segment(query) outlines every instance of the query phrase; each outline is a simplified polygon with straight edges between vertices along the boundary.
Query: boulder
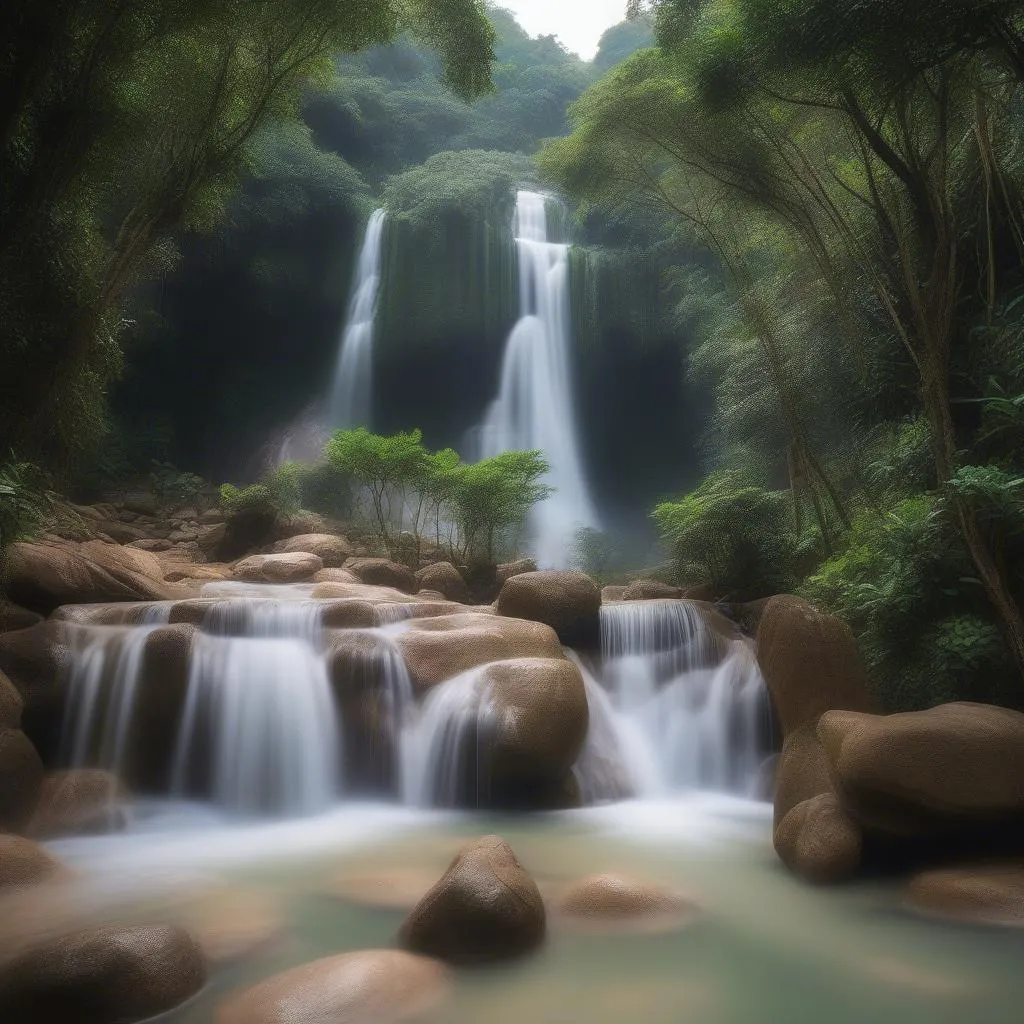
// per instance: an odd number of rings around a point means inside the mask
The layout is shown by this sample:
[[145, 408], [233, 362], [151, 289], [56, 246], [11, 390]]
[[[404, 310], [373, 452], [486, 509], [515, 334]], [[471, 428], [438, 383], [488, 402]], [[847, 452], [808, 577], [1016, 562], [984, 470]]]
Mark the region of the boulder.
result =
[[126, 826], [126, 817], [123, 805], [124, 796], [117, 778], [110, 772], [99, 769], [73, 769], [48, 773], [43, 780], [36, 809], [27, 829], [28, 834], [41, 840], [65, 835], [98, 834], [121, 830]]
[[62, 864], [42, 847], [27, 839], [14, 835], [0, 834], [0, 893], [13, 888], [37, 884], [51, 879], [62, 873], [64, 869]]
[[217, 1011], [216, 1024], [391, 1024], [418, 1018], [436, 1009], [448, 995], [450, 981], [447, 969], [436, 961], [397, 950], [364, 950], [325, 958], [284, 971], [228, 998]]
[[359, 579], [355, 574], [344, 568], [326, 568], [315, 574], [313, 581], [318, 584], [324, 583], [337, 584], [359, 584]]
[[499, 662], [487, 665], [482, 671], [481, 688], [493, 717], [486, 738], [475, 736], [476, 756], [465, 759], [476, 779], [467, 779], [471, 795], [486, 793], [488, 806], [545, 809], [577, 805], [580, 797], [565, 786], [586, 739], [589, 725], [589, 709], [582, 676], [576, 665], [567, 660], [533, 658]]
[[43, 621], [43, 616], [24, 608], [0, 596], [0, 634], [29, 628]]
[[26, 825], [31, 817], [37, 801], [44, 773], [43, 765], [33, 744], [21, 730], [9, 728], [0, 732], [0, 830], [21, 831]]
[[797, 805], [822, 794], [832, 792], [829, 765], [822, 746], [813, 727], [805, 726], [792, 732], [785, 738], [776, 771], [774, 794], [774, 821], [776, 825]]
[[109, 1024], [138, 1021], [172, 1010], [200, 990], [206, 979], [206, 966], [201, 950], [185, 930], [168, 926], [105, 926], [48, 939], [33, 946], [0, 968], [0, 1004], [4, 1009], [4, 1024], [35, 1024], [66, 1021], [78, 1024]]
[[120, 601], [164, 600], [177, 595], [164, 581], [161, 563], [149, 552], [96, 541], [82, 543], [66, 542], [58, 544], [22, 543], [11, 545], [6, 556], [6, 588], [11, 600], [47, 616], [60, 605]]
[[384, 558], [352, 558], [346, 562], [344, 568], [351, 572], [361, 581], [366, 584], [392, 588], [407, 594], [414, 594], [418, 588], [416, 577], [408, 567]]
[[627, 588], [622, 585], [610, 585], [602, 588], [601, 593], [601, 598], [602, 604], [618, 603], [624, 600], [624, 595]]
[[563, 658], [561, 645], [553, 630], [543, 624], [471, 612], [462, 614], [415, 620], [395, 639], [404, 657], [414, 685], [418, 690], [424, 690], [471, 669], [490, 662], [521, 658]]
[[147, 538], [147, 532], [124, 522], [114, 521], [99, 521], [95, 527], [98, 532], [104, 534], [117, 544], [127, 545]]
[[514, 576], [526, 573], [532, 573], [538, 570], [537, 562], [530, 558], [526, 558], [514, 562], [502, 564], [497, 566], [496, 575], [496, 582], [501, 585]]
[[206, 560], [215, 560], [219, 551], [224, 544], [228, 531], [226, 522], [217, 522], [208, 524], [198, 525], [195, 535], [195, 542]]
[[0, 730], [19, 729], [21, 725], [23, 702], [21, 695], [4, 673], [0, 670]]
[[199, 891], [182, 916], [189, 932], [196, 940], [209, 964], [218, 967], [234, 964], [252, 957], [274, 945], [285, 931], [285, 923], [275, 902], [264, 893], [239, 889], [214, 890], [210, 891]]
[[45, 758], [56, 756], [60, 736], [63, 707], [63, 670], [68, 657], [68, 645], [76, 628], [51, 620], [33, 627], [0, 635], [0, 671], [5, 672], [23, 699], [22, 727]]
[[544, 623], [554, 629], [562, 643], [570, 646], [593, 647], [598, 646], [600, 635], [599, 617], [601, 600], [600, 589], [590, 578], [575, 570], [524, 573], [513, 576], [503, 584], [497, 600], [498, 615]]
[[569, 923], [590, 929], [653, 932], [673, 931], [686, 925], [695, 915], [695, 907], [679, 893], [661, 886], [647, 884], [632, 878], [616, 874], [604, 873], [587, 877], [572, 884], [563, 892], [558, 902], [558, 909], [562, 918]]
[[966, 922], [1024, 927], [1024, 863], [1017, 861], [1009, 863], [990, 863], [925, 871], [911, 879], [907, 887], [907, 903], [913, 909], [925, 915], [961, 920]]
[[317, 555], [301, 552], [286, 554], [252, 555], [236, 563], [231, 573], [234, 579], [247, 582], [280, 584], [305, 582], [311, 580], [315, 574], [323, 568], [323, 563]]
[[377, 605], [371, 602], [352, 599], [324, 600], [321, 615], [322, 626], [328, 629], [372, 628], [379, 625]]
[[171, 540], [166, 538], [160, 538], [150, 537], [131, 542], [126, 546], [153, 553], [159, 553], [169, 551], [174, 546]]
[[486, 836], [467, 845], [457, 854], [446, 872], [410, 913], [399, 931], [398, 944], [409, 951], [437, 957], [453, 964], [478, 964], [516, 957], [534, 950], [543, 943], [546, 929], [545, 907], [537, 885], [519, 863], [509, 845], [498, 836]]
[[274, 539], [278, 521], [277, 513], [270, 509], [252, 509], [231, 515], [226, 521], [222, 538], [213, 551], [212, 556], [216, 562], [232, 562], [266, 546]]
[[803, 600], [790, 596], [776, 596], [763, 609], [757, 632], [757, 657], [785, 735], [803, 726], [813, 726], [824, 712], [835, 709], [862, 711], [876, 710], [851, 629], [841, 619], [823, 614]]
[[325, 568], [340, 568], [353, 553], [351, 546], [345, 537], [329, 534], [316, 533], [300, 535], [279, 541], [274, 547], [276, 553], [309, 553], [319, 557]]
[[952, 703], [921, 711], [886, 716], [836, 711], [823, 715], [817, 730], [831, 769], [836, 790], [849, 813], [868, 830], [890, 836], [908, 838], [972, 832], [981, 828], [1020, 824], [1024, 821], [1024, 713], [982, 704]]
[[464, 604], [468, 603], [470, 599], [468, 587], [459, 570], [451, 562], [438, 562], [420, 569], [415, 575], [419, 591], [432, 590], [437, 592], [445, 598]]
[[655, 600], [668, 599], [680, 599], [683, 595], [683, 589], [655, 580], [637, 580], [626, 586], [621, 599], [625, 601]]
[[848, 880], [855, 875], [861, 864], [863, 841], [861, 829], [844, 811], [833, 793], [824, 793], [799, 804], [789, 811], [774, 829], [774, 846], [783, 863], [794, 873], [805, 880], [817, 884], [833, 884]]

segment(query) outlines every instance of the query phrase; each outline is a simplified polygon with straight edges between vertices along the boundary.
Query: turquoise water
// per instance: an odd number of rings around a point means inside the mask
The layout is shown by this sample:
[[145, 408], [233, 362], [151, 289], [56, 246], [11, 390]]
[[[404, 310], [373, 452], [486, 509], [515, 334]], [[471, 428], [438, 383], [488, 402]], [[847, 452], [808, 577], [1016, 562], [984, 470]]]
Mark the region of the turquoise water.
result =
[[576, 877], [612, 869], [683, 890], [702, 910], [684, 929], [670, 935], [580, 934], [549, 921], [549, 942], [538, 954], [510, 966], [458, 973], [450, 1000], [429, 1020], [441, 1024], [605, 1024], [640, 1021], [662, 1024], [854, 1024], [893, 1022], [940, 1024], [1018, 1024], [1024, 1020], [1024, 932], [974, 928], [919, 920], [903, 910], [898, 886], [874, 884], [824, 890], [807, 887], [784, 872], [770, 848], [768, 807], [711, 798], [612, 807], [523, 818], [421, 814], [399, 809], [348, 807], [327, 818], [270, 827], [226, 827], [217, 822], [158, 818], [137, 826], [138, 834], [53, 844], [98, 894], [119, 893], [118, 919], [177, 919], [189, 924], [204, 904], [210, 917], [253, 902], [257, 919], [273, 925], [273, 934], [242, 961], [216, 971], [203, 994], [167, 1019], [177, 1024], [207, 1024], [225, 995], [288, 967], [338, 952], [390, 945], [405, 911], [376, 905], [377, 896], [354, 900], [343, 895], [381, 877], [390, 901], [404, 881], [411, 891], [439, 876], [463, 840], [491, 832], [503, 835], [547, 894]]

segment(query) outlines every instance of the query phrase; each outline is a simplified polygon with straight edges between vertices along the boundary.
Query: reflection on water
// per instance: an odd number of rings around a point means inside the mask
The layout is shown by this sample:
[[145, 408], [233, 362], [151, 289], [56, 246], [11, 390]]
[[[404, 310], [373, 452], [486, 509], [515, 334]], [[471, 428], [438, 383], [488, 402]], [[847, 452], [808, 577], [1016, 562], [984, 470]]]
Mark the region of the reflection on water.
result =
[[[409, 903], [443, 871], [463, 839], [492, 831], [504, 835], [547, 896], [574, 877], [611, 870], [680, 889], [705, 911], [687, 929], [671, 935], [582, 934], [552, 926], [547, 946], [540, 954], [508, 967], [459, 974], [452, 999], [432, 1020], [436, 1024], [543, 1024], [645, 1022], [652, 1024], [863, 1024], [880, 1021], [950, 1024], [1009, 1024], [1022, 1020], [1024, 934], [923, 923], [900, 912], [897, 889], [867, 884], [840, 890], [813, 890], [785, 874], [769, 848], [770, 808], [745, 801], [705, 797], [659, 803], [637, 802], [568, 813], [515, 818], [419, 812], [401, 808], [351, 805], [310, 821], [223, 826], [210, 812], [185, 805], [138, 809], [131, 835], [60, 841], [51, 847], [82, 874], [76, 885], [83, 917], [102, 905], [105, 919], [180, 920], [199, 934], [216, 961], [212, 982], [200, 997], [167, 1019], [180, 1024], [208, 1024], [224, 995], [287, 967], [343, 951], [389, 945]], [[72, 901], [57, 899], [65, 925]]]

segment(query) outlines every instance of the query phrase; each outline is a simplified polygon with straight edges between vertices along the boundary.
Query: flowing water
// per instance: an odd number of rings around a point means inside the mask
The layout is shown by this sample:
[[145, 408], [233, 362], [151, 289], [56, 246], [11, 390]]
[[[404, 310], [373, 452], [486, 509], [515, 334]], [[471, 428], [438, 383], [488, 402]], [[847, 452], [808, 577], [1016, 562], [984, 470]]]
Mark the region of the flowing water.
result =
[[479, 455], [487, 457], [511, 450], [541, 450], [550, 466], [545, 482], [555, 490], [548, 499], [535, 506], [530, 519], [532, 552], [541, 567], [558, 568], [567, 565], [572, 553], [574, 534], [579, 527], [597, 527], [597, 517], [587, 488], [576, 431], [569, 358], [571, 341], [568, 278], [568, 245], [549, 241], [545, 197], [531, 191], [518, 192], [515, 229], [519, 270], [520, 318], [507, 341], [501, 371], [498, 397], [489, 409], [478, 434]]
[[386, 212], [379, 208], [371, 215], [357, 264], [347, 318], [342, 335], [328, 408], [328, 427], [335, 428], [370, 427], [372, 414], [372, 381], [374, 325], [381, 274], [381, 256]]

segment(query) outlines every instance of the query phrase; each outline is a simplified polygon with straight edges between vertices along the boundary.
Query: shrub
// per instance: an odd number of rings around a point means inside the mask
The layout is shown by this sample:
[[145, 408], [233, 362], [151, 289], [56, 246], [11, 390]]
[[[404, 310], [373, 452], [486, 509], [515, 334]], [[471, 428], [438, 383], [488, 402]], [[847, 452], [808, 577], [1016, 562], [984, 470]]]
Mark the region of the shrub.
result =
[[34, 464], [18, 460], [12, 451], [7, 462], [0, 465], [0, 554], [10, 544], [16, 541], [29, 538], [40, 529], [45, 519], [49, 505], [42, 473]]
[[207, 485], [206, 481], [198, 475], [179, 469], [171, 463], [153, 461], [150, 476], [150, 486], [155, 496], [164, 503], [178, 505], [194, 501]]

